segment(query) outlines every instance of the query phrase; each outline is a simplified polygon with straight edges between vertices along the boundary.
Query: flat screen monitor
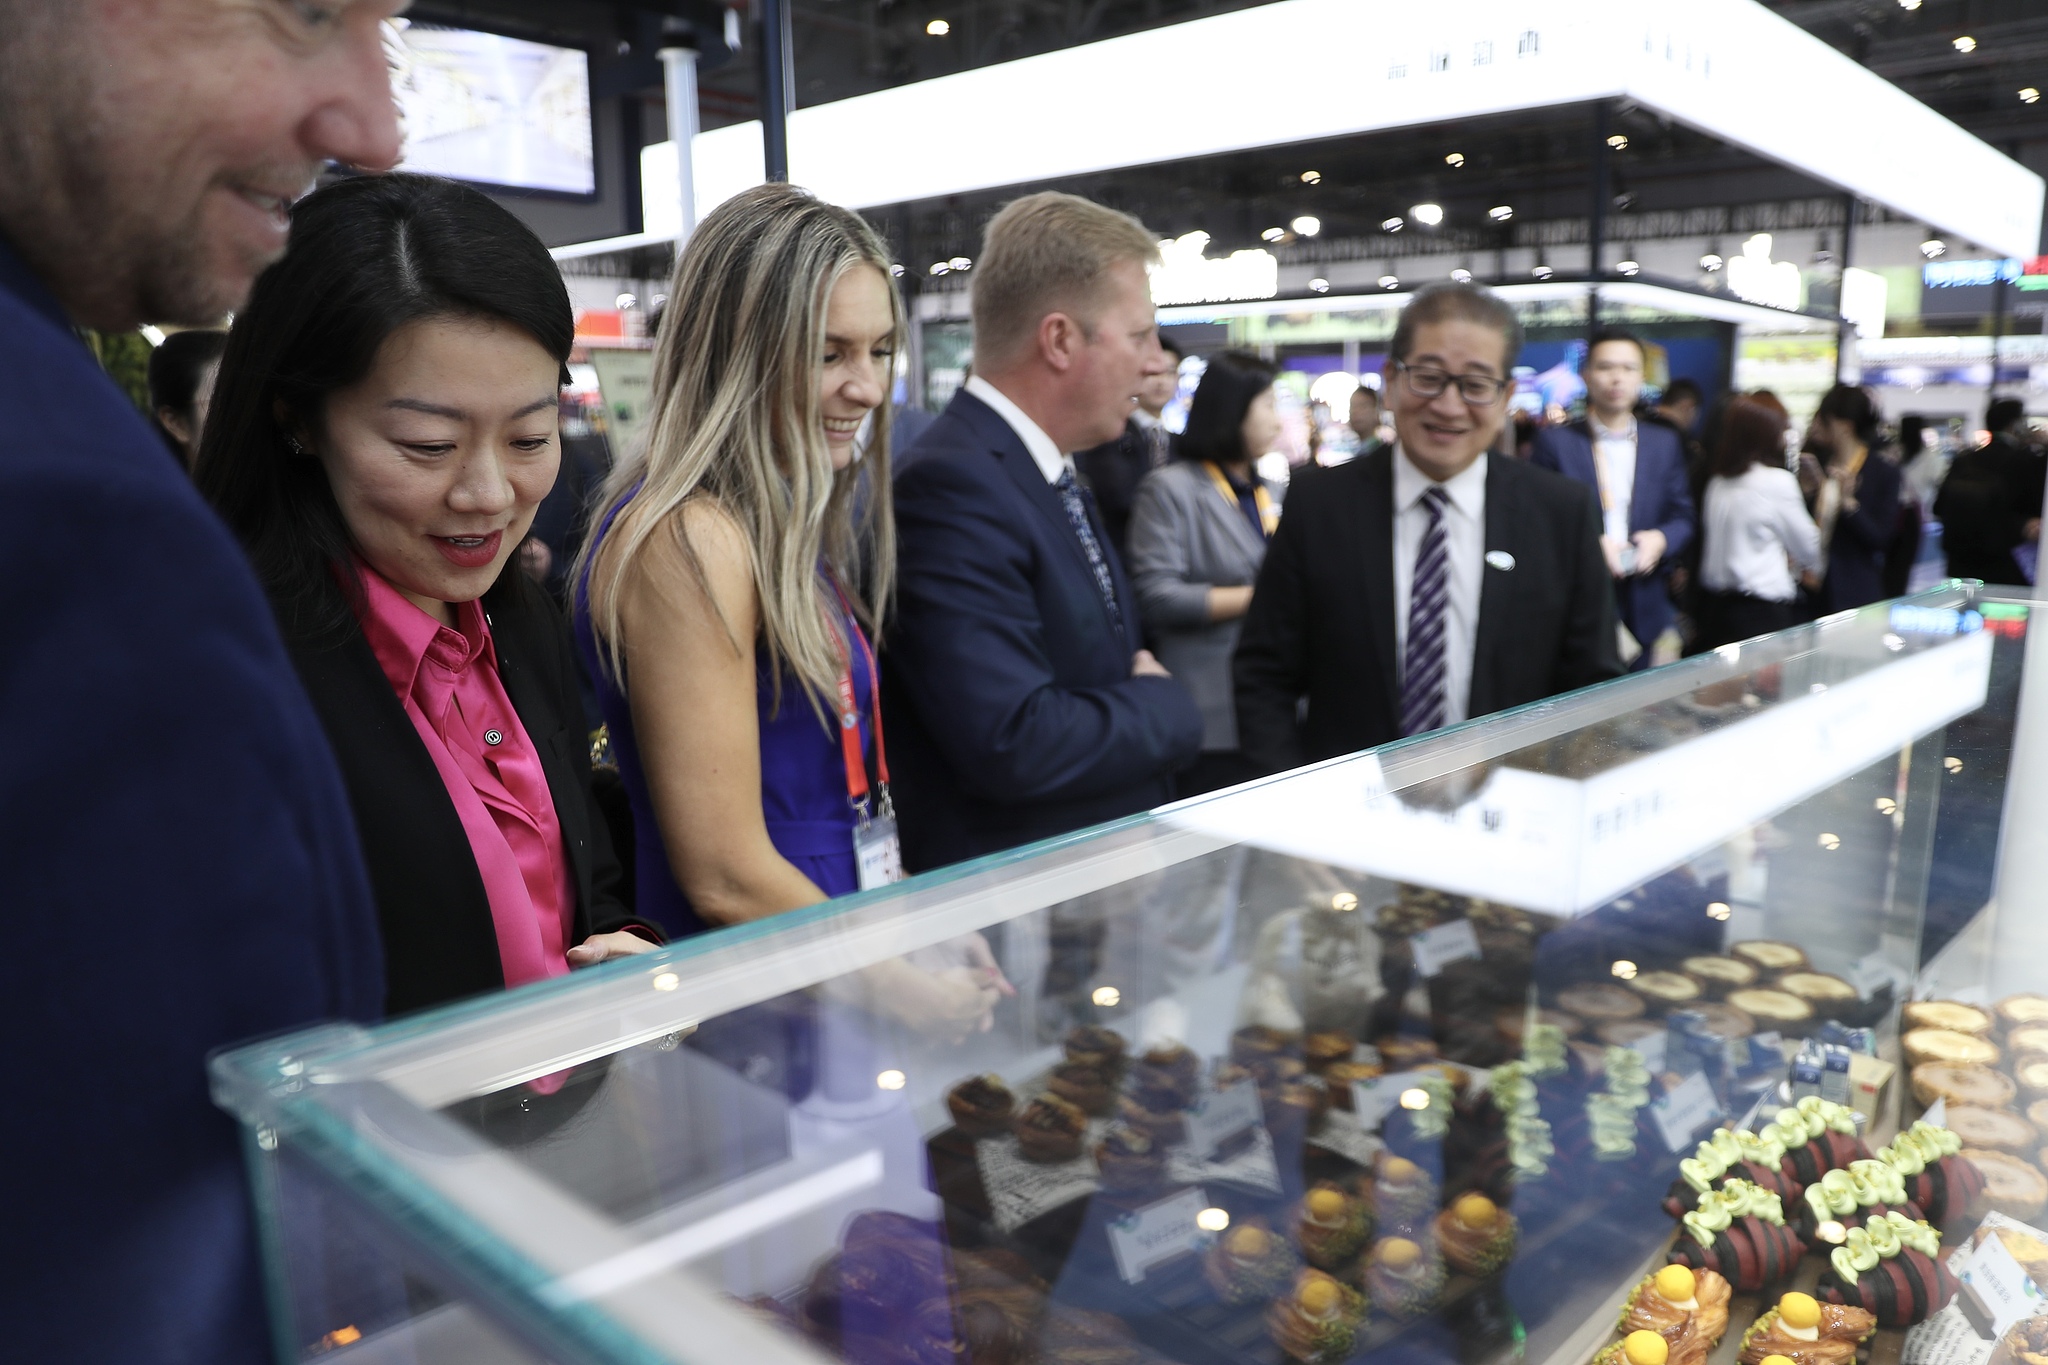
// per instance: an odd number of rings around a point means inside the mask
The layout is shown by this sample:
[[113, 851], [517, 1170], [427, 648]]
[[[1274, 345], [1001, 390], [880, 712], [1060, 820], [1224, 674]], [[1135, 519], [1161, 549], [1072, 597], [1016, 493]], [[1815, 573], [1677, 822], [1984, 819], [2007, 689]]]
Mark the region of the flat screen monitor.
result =
[[391, 55], [405, 138], [403, 169], [481, 184], [574, 195], [592, 195], [596, 190], [587, 53], [582, 51], [478, 31], [413, 22], [398, 30]]

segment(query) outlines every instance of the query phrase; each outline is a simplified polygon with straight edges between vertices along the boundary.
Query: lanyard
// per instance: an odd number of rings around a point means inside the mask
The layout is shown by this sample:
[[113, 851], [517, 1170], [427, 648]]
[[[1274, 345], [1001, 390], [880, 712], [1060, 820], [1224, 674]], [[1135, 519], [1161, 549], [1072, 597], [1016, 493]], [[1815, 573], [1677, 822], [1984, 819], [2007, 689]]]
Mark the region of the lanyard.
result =
[[[1276, 531], [1280, 510], [1273, 505], [1265, 487], [1255, 478], [1252, 485], [1255, 505], [1265, 534], [1269, 537]], [[1240, 505], [1240, 500], [1235, 490], [1217, 465], [1205, 460], [1204, 466], [1220, 494], [1234, 507]]]
[[[858, 641], [870, 680], [873, 730], [875, 739], [879, 812], [886, 819], [894, 816], [879, 700], [879, 682], [874, 655], [858, 625], [847, 597], [834, 579], [832, 586], [844, 612], [845, 630], [840, 650], [842, 665], [838, 678], [840, 738], [849, 802], [858, 814], [860, 826], [869, 824], [869, 786], [859, 730], [860, 717], [851, 672], [851, 659], [845, 640]], [[837, 636], [840, 629], [828, 620]]]
[[[1603, 512], [1612, 512], [1614, 508], [1613, 495], [1610, 488], [1606, 459], [1602, 447], [1603, 434], [1606, 430], [1590, 419], [1587, 423], [1597, 488]], [[1639, 442], [1639, 429], [1633, 423], [1627, 435], [1632, 444]], [[1610, 438], [1617, 437], [1622, 433], [1612, 433]]]

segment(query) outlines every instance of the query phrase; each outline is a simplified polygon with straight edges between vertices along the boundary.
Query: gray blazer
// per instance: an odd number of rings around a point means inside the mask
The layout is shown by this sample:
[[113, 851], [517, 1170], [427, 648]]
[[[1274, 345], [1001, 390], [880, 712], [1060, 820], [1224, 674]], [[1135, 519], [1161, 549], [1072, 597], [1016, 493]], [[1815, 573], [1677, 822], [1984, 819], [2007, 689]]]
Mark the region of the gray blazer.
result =
[[1238, 748], [1231, 665], [1241, 621], [1210, 622], [1206, 597], [1210, 587], [1250, 586], [1255, 581], [1267, 547], [1241, 510], [1223, 498], [1204, 462], [1179, 461], [1149, 473], [1137, 489], [1128, 531], [1129, 569], [1147, 634], [1161, 663], [1191, 692], [1204, 720], [1203, 750], [1226, 751]]

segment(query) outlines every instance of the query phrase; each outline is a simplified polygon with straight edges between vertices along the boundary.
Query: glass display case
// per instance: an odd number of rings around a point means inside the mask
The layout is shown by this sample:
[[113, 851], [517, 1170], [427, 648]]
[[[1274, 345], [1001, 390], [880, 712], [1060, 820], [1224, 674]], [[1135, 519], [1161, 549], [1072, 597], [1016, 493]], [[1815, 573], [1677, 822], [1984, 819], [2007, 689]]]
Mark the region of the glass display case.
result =
[[1846, 1365], [1859, 1351], [1897, 1360], [1906, 1326], [1983, 1308], [1945, 1263], [1985, 1212], [2039, 1221], [2048, 1101], [2048, 1000], [2048, 965], [1995, 873], [2001, 820], [2029, 732], [2020, 718], [2029, 607], [1954, 585], [1566, 696], [529, 988], [367, 1030], [334, 1026], [218, 1056], [214, 1092], [245, 1127], [281, 1361], [850, 1362], [854, 1365], [1057, 1362], [1589, 1361]]

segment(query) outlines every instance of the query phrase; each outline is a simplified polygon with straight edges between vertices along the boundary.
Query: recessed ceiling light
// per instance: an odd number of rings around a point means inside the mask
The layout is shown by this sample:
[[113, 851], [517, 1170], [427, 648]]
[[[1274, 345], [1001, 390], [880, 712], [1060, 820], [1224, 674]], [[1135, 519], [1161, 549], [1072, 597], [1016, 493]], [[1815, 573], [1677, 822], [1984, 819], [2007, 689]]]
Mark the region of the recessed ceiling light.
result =
[[1631, 259], [1617, 262], [1616, 269], [1619, 274], [1632, 277], [1638, 274], [1641, 268], [1639, 262]]
[[949, 258], [947, 263], [953, 271], [965, 271], [971, 268], [973, 263], [970, 258], [962, 257]]
[[1466, 159], [1462, 153], [1454, 151], [1446, 155], [1444, 159], [1446, 164], [1454, 168], [1461, 168], [1465, 163]]
[[1393, 290], [1399, 287], [1400, 282], [1397, 276], [1390, 274], [1380, 276], [1377, 282], [1383, 290]]
[[1488, 210], [1488, 215], [1491, 220], [1498, 223], [1503, 223], [1511, 220], [1515, 214], [1511, 205], [1497, 205]]
[[1909, 11], [1917, 11], [1921, 6], [1922, 0], [1898, 0], [1900, 7]]
[[943, 37], [950, 33], [950, 25], [948, 21], [942, 18], [935, 18], [928, 22], [924, 31], [931, 36]]
[[1546, 264], [1538, 264], [1532, 268], [1531, 273], [1532, 277], [1538, 280], [1548, 280], [1554, 273], [1553, 269]]
[[1962, 35], [1953, 40], [1953, 46], [1959, 52], [1965, 54], [1973, 53], [1976, 49], [1977, 43], [1974, 37], [1969, 35]]
[[1290, 226], [1293, 232], [1302, 237], [1312, 237], [1318, 235], [1322, 225], [1319, 218], [1312, 215], [1303, 215], [1295, 218], [1291, 221]]
[[950, 272], [950, 265], [944, 261], [932, 263], [929, 267], [929, 273], [934, 276], [941, 276]]
[[1310, 185], [1319, 184], [1323, 178], [1320, 171], [1311, 169], [1301, 172], [1299, 177], [1302, 182]]
[[1451, 270], [1450, 278], [1454, 283], [1467, 284], [1471, 283], [1474, 277], [1470, 270], [1462, 268]]
[[1382, 231], [1389, 233], [1398, 233], [1405, 227], [1405, 220], [1398, 215], [1384, 219], [1380, 225]]
[[1622, 151], [1627, 149], [1629, 145], [1629, 138], [1623, 134], [1613, 134], [1606, 139], [1607, 146], [1611, 149], [1617, 151]]
[[1924, 257], [1931, 259], [1936, 259], [1945, 254], [1947, 247], [1945, 242], [1937, 237], [1931, 237], [1921, 243], [1919, 248]]
[[1700, 269], [1710, 273], [1717, 272], [1722, 269], [1725, 263], [1722, 257], [1716, 253], [1710, 252], [1703, 255], [1699, 261]]
[[2033, 87], [2026, 87], [2017, 92], [2022, 102], [2030, 105], [2038, 102], [2041, 97], [2040, 89]]
[[1285, 229], [1275, 226], [1264, 230], [1261, 234], [1262, 240], [1269, 242], [1278, 242], [1284, 239], [1287, 234]]
[[1440, 225], [1444, 217], [1444, 211], [1440, 205], [1433, 203], [1422, 203], [1412, 207], [1408, 215], [1425, 226], [1434, 227]]
[[1318, 277], [1310, 280], [1308, 286], [1311, 291], [1320, 294], [1327, 293], [1331, 287], [1330, 282], [1326, 279]]

